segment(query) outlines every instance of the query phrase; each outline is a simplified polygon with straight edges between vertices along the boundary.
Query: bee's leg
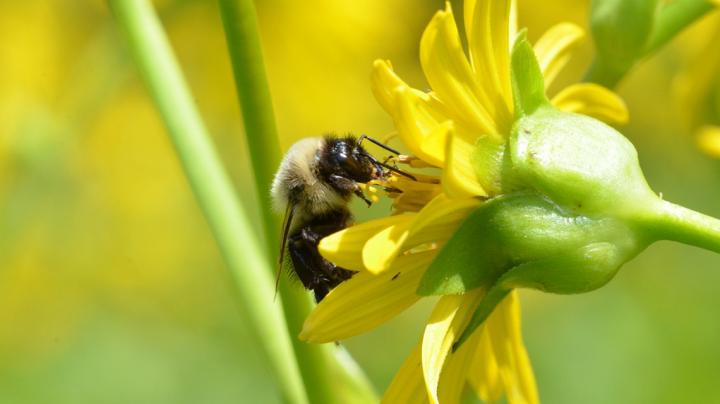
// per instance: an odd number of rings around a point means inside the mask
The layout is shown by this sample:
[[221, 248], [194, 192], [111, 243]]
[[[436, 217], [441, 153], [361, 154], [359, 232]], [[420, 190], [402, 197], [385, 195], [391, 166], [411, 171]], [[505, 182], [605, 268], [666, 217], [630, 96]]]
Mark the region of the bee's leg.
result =
[[335, 188], [349, 193], [351, 192], [363, 200], [368, 206], [372, 206], [372, 201], [366, 197], [364, 193], [358, 184], [358, 183], [351, 179], [335, 174], [329, 176], [330, 181], [334, 186]]
[[367, 198], [362, 190], [358, 187], [353, 191], [355, 195], [361, 198], [367, 205], [369, 208], [372, 204], [372, 201], [368, 198]]
[[330, 289], [330, 288], [324, 285], [319, 286], [313, 290], [316, 302], [320, 303], [325, 296], [329, 293]]
[[323, 284], [329, 281], [320, 268], [324, 265], [319, 261], [323, 258], [318, 254], [316, 244], [306, 239], [302, 232], [290, 235], [288, 246], [288, 252], [292, 261], [295, 273], [306, 289], [314, 290]]
[[288, 249], [289, 255], [293, 263], [294, 271], [306, 289], [313, 291], [317, 302], [320, 302], [330, 290], [345, 280], [349, 279], [354, 273], [339, 267], [324, 259], [319, 253], [317, 249], [317, 245], [322, 236], [308, 226], [303, 229], [289, 238]]
[[[312, 250], [316, 258], [316, 268], [324, 274], [327, 282], [331, 287], [335, 287], [341, 282], [348, 279], [353, 275], [353, 271], [342, 268], [332, 263], [321, 256], [317, 249], [317, 247], [322, 237], [333, 233], [345, 227], [344, 225], [339, 228], [337, 224], [328, 224], [326, 225], [320, 225], [308, 226], [302, 229], [299, 233], [305, 242], [312, 246]], [[337, 220], [343, 220], [339, 218]]]
[[349, 215], [344, 214], [331, 218], [334, 223], [316, 222], [303, 228], [298, 232], [289, 237], [288, 250], [294, 266], [295, 272], [305, 288], [313, 291], [318, 302], [323, 299], [329, 291], [352, 276], [354, 272], [337, 266], [323, 258], [317, 250], [317, 246], [321, 238], [344, 228]]

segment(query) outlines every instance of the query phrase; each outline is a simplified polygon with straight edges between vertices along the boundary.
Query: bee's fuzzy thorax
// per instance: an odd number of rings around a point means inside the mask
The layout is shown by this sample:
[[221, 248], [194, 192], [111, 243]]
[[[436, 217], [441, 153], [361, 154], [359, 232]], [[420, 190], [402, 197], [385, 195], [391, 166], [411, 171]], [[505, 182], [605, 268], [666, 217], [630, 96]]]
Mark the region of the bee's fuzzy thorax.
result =
[[319, 177], [319, 164], [322, 154], [327, 148], [328, 138], [313, 137], [300, 140], [291, 147], [284, 157], [273, 181], [271, 192], [275, 210], [280, 212], [284, 211], [288, 203], [295, 205], [298, 215], [297, 219], [302, 219], [302, 216], [322, 215], [327, 212], [339, 209], [345, 209], [349, 196], [341, 195], [321, 177]]

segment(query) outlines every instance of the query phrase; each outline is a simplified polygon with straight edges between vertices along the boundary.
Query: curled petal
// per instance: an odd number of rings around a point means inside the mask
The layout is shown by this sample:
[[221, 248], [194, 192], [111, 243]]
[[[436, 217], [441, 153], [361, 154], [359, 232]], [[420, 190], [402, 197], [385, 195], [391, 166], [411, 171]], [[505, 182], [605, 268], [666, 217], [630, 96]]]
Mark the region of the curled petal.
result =
[[394, 72], [390, 61], [376, 60], [373, 64], [373, 70], [371, 76], [371, 85], [372, 91], [376, 99], [385, 111], [391, 114], [395, 108], [395, 91], [401, 87], [407, 87], [404, 81], [397, 76]]
[[479, 133], [499, 133], [495, 120], [495, 110], [497, 106], [487, 95], [477, 81], [463, 51], [449, 2], [445, 11], [437, 12], [423, 34], [420, 45], [420, 54], [421, 64], [429, 83], [438, 97], [454, 112], [452, 117], [456, 124], [466, 124]]
[[422, 404], [428, 402], [428, 398], [423, 377], [421, 353], [421, 344], [418, 344], [402, 365], [385, 393], [381, 402], [382, 404], [413, 403]]
[[556, 78], [560, 71], [569, 61], [571, 52], [582, 39], [584, 35], [583, 30], [575, 24], [569, 23], [560, 23], [547, 30], [534, 46], [534, 51], [545, 80], [545, 87], [548, 88]]
[[353, 270], [364, 270], [362, 255], [362, 251], [365, 245], [366, 241], [382, 231], [393, 226], [402, 225], [406, 223], [411, 223], [414, 219], [414, 214], [402, 214], [369, 221], [356, 225], [350, 227], [326, 237], [321, 240], [318, 246], [319, 251], [323, 257], [341, 267]]
[[[448, 129], [449, 121], [441, 121], [436, 109], [429, 107], [432, 96], [427, 94], [421, 93], [408, 87], [401, 87], [396, 90], [396, 97], [397, 107], [394, 119], [400, 138], [410, 151], [425, 162], [438, 167], [444, 167], [444, 143]], [[443, 147], [437, 147], [437, 145], [443, 145]]]
[[413, 254], [409, 254], [398, 258], [391, 272], [375, 275], [365, 272], [356, 274], [349, 280], [342, 283], [334, 289], [322, 300], [305, 321], [300, 337], [304, 341], [318, 343], [337, 341], [366, 332], [391, 319], [415, 303], [420, 297], [415, 293], [425, 269], [436, 255], [435, 250]]
[[448, 295], [441, 297], [432, 313], [424, 330], [422, 345], [422, 365], [425, 382], [430, 402], [435, 404], [439, 403], [438, 392], [438, 386], [442, 369], [453, 344], [461, 334], [484, 294], [483, 290], [478, 289], [462, 295]]
[[623, 124], [627, 123], [629, 116], [626, 104], [617, 94], [606, 88], [593, 83], [578, 83], [565, 88], [551, 100], [552, 104], [561, 110], [568, 112], [574, 112], [590, 116], [598, 119], [610, 124]]

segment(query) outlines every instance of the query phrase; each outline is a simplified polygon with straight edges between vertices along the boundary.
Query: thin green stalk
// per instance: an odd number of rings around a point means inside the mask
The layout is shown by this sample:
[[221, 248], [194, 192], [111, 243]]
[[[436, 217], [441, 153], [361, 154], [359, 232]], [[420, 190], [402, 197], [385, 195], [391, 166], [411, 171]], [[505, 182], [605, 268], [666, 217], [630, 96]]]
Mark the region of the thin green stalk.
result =
[[[277, 258], [279, 250], [280, 222], [277, 215], [272, 212], [269, 187], [280, 160], [280, 149], [273, 111], [271, 98], [266, 76], [254, 4], [252, 0], [218, 0], [224, 26], [236, 84], [236, 89], [241, 107], [246, 136], [259, 200], [263, 209], [262, 217], [269, 256]], [[317, 403], [332, 402], [348, 402], [348, 397], [337, 387], [339, 379], [346, 384], [351, 384], [356, 397], [368, 398], [363, 402], [376, 401], [371, 388], [364, 378], [358, 376], [358, 368], [346, 354], [340, 362], [335, 347], [307, 344], [296, 338], [302, 328], [303, 323], [313, 306], [309, 294], [302, 289], [281, 281], [279, 287], [290, 333], [293, 337], [293, 343], [310, 400]]]
[[716, 7], [708, 0], [675, 0], [663, 6], [654, 18], [652, 30], [642, 51], [637, 54], [636, 58], [621, 66], [613, 66], [615, 61], [605, 60], [599, 55], [596, 56], [585, 76], [584, 80], [600, 84], [609, 88], [614, 88], [637, 63], [650, 56], [664, 46], [679, 33]]
[[309, 402], [304, 387], [283, 313], [277, 305], [271, 304], [274, 291], [274, 285], [264, 248], [251, 226], [247, 212], [238, 198], [214, 148], [209, 135], [197, 110], [161, 25], [148, 0], [109, 0], [112, 11], [123, 30], [137, 65], [168, 130], [191, 186], [209, 224], [227, 265], [233, 275], [238, 293], [262, 344], [287, 402], [300, 404]]
[[274, 256], [280, 247], [278, 240], [280, 223], [276, 214], [268, 207], [272, 206], [269, 189], [275, 171], [280, 163], [281, 152], [272, 105], [271, 97], [265, 71], [262, 50], [257, 25], [255, 8], [252, 0], [219, 0], [220, 9], [227, 40], [235, 81], [237, 95], [240, 103], [247, 143], [254, 172], [254, 180], [261, 206], [265, 207], [262, 212], [268, 246]]

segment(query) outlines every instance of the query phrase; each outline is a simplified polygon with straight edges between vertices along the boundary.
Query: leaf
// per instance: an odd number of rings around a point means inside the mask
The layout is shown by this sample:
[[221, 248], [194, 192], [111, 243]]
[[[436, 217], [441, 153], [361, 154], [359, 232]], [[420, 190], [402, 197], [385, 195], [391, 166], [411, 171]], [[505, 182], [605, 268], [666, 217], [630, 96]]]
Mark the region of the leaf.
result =
[[505, 267], [504, 254], [500, 250], [500, 246], [490, 236], [483, 223], [488, 216], [487, 211], [495, 205], [492, 201], [482, 205], [471, 213], [460, 226], [438, 254], [425, 273], [417, 291], [419, 295], [443, 295], [462, 294], [472, 289], [493, 284], [501, 272], [499, 270]]
[[[592, 218], [576, 214], [559, 206], [545, 196], [532, 192], [518, 192], [491, 199], [470, 213], [441, 250], [425, 272], [417, 292], [421, 295], [439, 295], [462, 294], [479, 287], [487, 291], [497, 282], [501, 275], [512, 268], [522, 267], [523, 263], [535, 262], [553, 257], [560, 257], [590, 243], [625, 240], [631, 248], [636, 244], [632, 231], [621, 221], [610, 218]], [[544, 284], [543, 271], [535, 281], [547, 289], [559, 289], [559, 284]], [[561, 271], [558, 282], [572, 276]], [[513, 285], [509, 287], [528, 286], [533, 287], [536, 285]], [[575, 285], [577, 289], [583, 285]]]
[[528, 41], [526, 35], [526, 31], [522, 31], [518, 36], [513, 48], [511, 58], [511, 74], [513, 94], [513, 99], [516, 117], [526, 116], [530, 114], [540, 106], [550, 104], [545, 94], [544, 78], [532, 47]]

